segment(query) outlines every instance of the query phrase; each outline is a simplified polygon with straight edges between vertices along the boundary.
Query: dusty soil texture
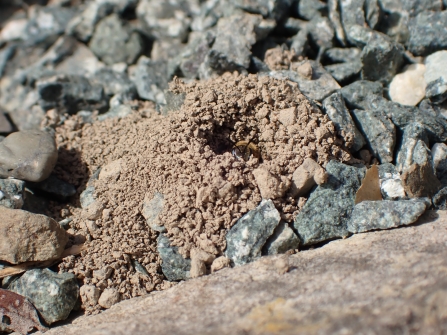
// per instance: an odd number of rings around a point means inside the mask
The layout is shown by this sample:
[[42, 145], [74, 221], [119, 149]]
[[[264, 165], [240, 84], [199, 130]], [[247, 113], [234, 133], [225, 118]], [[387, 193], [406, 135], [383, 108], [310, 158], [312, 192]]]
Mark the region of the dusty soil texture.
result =
[[100, 315], [79, 318], [70, 325], [55, 328], [45, 333], [49, 335], [62, 334], [66, 335], [85, 334], [103, 335], [148, 334], [329, 334], [441, 334], [447, 329], [447, 279], [445, 272], [447, 265], [447, 213], [443, 211], [425, 213], [416, 225], [397, 229], [358, 234], [346, 239], [331, 242], [320, 248], [301, 252], [295, 255], [266, 257], [247, 265], [231, 269], [225, 269], [212, 275], [191, 280], [168, 290], [119, 303]]
[[[172, 245], [178, 246], [181, 254], [188, 258], [195, 248], [216, 256], [222, 255], [226, 246], [225, 233], [241, 216], [259, 204], [261, 196], [253, 173], [254, 169], [267, 169], [275, 204], [284, 220], [292, 221], [305, 201], [304, 197], [297, 200], [288, 193], [293, 172], [309, 156], [323, 166], [331, 159], [347, 161], [351, 158], [338, 137], [332, 122], [302, 95], [295, 84], [266, 77], [226, 74], [212, 81], [187, 84], [175, 79], [170, 88], [173, 93], [186, 95], [182, 108], [166, 117], [158, 116], [151, 105], [137, 107], [137, 112], [122, 119], [112, 119], [81, 126], [76, 118], [71, 118], [58, 128], [56, 137], [61, 153], [60, 165], [56, 169], [59, 176], [72, 183], [84, 185], [87, 177], [101, 167], [113, 163], [108, 172], [94, 182], [96, 203], [95, 213], [79, 209], [79, 203], [63, 208], [55, 208], [60, 215], [74, 217], [69, 232], [74, 236], [73, 243], [82, 242], [84, 236], [89, 249], [80, 257], [71, 257], [59, 266], [60, 271], [74, 272], [85, 284], [94, 285], [102, 291], [107, 288], [116, 288], [124, 299], [169, 287], [161, 274], [159, 258], [156, 251], [156, 234], [147, 225], [141, 213], [144, 199], [152, 199], [157, 191], [163, 194], [165, 203], [158, 221], [165, 226]], [[136, 272], [132, 264], [135, 259], [147, 269], [149, 277]], [[235, 146], [240, 140], [251, 144], [251, 151]], [[100, 307], [84, 306], [88, 312], [96, 312]]]

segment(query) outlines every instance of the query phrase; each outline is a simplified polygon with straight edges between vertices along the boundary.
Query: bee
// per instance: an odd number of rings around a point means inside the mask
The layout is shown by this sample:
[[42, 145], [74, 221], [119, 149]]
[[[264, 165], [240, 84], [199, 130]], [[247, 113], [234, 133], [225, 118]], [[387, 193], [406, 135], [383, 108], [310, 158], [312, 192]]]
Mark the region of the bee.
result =
[[249, 141], [239, 141], [233, 146], [232, 153], [235, 158], [240, 159], [247, 161], [250, 159], [250, 156], [254, 156], [254, 157], [259, 159], [261, 157], [260, 152], [257, 146], [253, 143]]

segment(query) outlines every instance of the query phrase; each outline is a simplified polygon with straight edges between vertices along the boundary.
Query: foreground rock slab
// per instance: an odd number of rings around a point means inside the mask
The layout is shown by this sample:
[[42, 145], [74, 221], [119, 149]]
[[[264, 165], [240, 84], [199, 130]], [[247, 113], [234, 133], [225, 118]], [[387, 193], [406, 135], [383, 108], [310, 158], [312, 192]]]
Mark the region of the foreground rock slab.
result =
[[0, 260], [16, 264], [29, 261], [44, 261], [60, 257], [68, 240], [68, 236], [64, 229], [54, 220], [43, 215], [31, 213], [23, 210], [6, 208], [0, 205]]
[[410, 333], [423, 334], [440, 333], [446, 329], [446, 318], [443, 312], [447, 307], [447, 280], [444, 269], [447, 265], [446, 233], [447, 223], [447, 211], [425, 213], [419, 224], [398, 229], [355, 235], [347, 239], [334, 241], [320, 248], [301, 252], [288, 257], [284, 255], [264, 258], [250, 264], [231, 269], [224, 269], [212, 275], [194, 279], [163, 292], [155, 292], [148, 296], [121, 302], [99, 315], [78, 318], [71, 324], [51, 329], [46, 335], [67, 335], [90, 334], [100, 335], [155, 334], [312, 334], [355, 334], [366, 333], [381, 334]]

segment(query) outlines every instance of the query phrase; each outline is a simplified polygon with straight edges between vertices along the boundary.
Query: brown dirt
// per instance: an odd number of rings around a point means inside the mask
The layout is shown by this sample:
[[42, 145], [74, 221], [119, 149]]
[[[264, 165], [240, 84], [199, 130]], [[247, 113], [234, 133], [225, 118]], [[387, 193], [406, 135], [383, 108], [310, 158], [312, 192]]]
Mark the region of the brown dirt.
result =
[[[306, 199], [292, 197], [287, 189], [294, 171], [307, 157], [311, 157], [323, 166], [331, 159], [347, 161], [351, 158], [336, 133], [333, 123], [305, 98], [294, 83], [250, 75], [227, 74], [207, 82], [195, 82], [187, 85], [175, 79], [170, 88], [174, 93], [186, 93], [186, 98], [181, 110], [166, 117], [157, 116], [152, 105], [139, 106], [134, 114], [122, 119], [113, 119], [82, 125], [77, 117], [72, 117], [55, 130], [61, 156], [56, 172], [62, 178], [78, 185], [81, 192], [88, 176], [102, 166], [120, 159], [121, 172], [110, 172], [108, 177], [95, 181], [95, 196], [102, 210], [96, 220], [87, 219], [78, 203], [54, 207], [60, 217], [73, 217], [69, 232], [74, 236], [71, 243], [80, 243], [85, 239], [89, 249], [79, 257], [71, 257], [60, 265], [60, 271], [74, 272], [85, 284], [94, 285], [102, 291], [106, 288], [116, 288], [125, 299], [168, 287], [173, 284], [164, 281], [160, 269], [160, 260], [156, 250], [156, 234], [148, 227], [141, 213], [144, 198], [152, 198], [157, 191], [164, 195], [165, 203], [160, 219], [166, 228], [171, 242], [186, 258], [196, 248], [218, 256], [224, 252], [226, 231], [244, 214], [258, 205], [262, 199], [252, 170], [259, 168], [268, 171], [270, 177], [278, 180], [277, 198], [273, 200], [284, 221], [292, 221]], [[234, 145], [241, 140], [251, 144], [245, 160], [234, 155]], [[149, 277], [136, 272], [131, 261], [136, 260], [147, 269]], [[85, 306], [88, 312], [97, 312], [100, 306]], [[259, 158], [254, 154], [258, 149], [260, 154]]]

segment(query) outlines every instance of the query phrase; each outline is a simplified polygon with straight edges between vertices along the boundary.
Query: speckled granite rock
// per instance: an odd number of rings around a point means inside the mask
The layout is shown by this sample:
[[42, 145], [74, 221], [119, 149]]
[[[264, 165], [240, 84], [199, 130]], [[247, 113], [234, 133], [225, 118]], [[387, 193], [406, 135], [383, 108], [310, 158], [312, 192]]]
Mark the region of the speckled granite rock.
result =
[[268, 239], [263, 248], [262, 253], [268, 255], [273, 255], [285, 253], [289, 250], [297, 249], [299, 245], [300, 241], [298, 237], [295, 233], [289, 226], [286, 222], [280, 222], [276, 228], [272, 236]]
[[447, 226], [447, 212], [426, 212], [416, 225], [355, 235], [350, 238], [331, 242], [320, 248], [300, 252], [291, 256], [271, 256], [237, 268], [221, 270], [211, 275], [187, 281], [168, 290], [121, 302], [99, 315], [78, 317], [73, 323], [56, 327], [48, 331], [45, 335], [81, 335], [85, 334], [110, 335], [145, 334], [150, 329], [151, 334], [216, 334], [229, 335], [282, 333], [287, 334], [330, 335], [337, 334], [387, 334], [404, 333], [413, 329], [416, 334], [440, 334], [447, 326], [444, 310], [447, 306], [447, 278], [444, 270], [447, 266], [446, 232]]
[[45, 321], [49, 324], [66, 319], [78, 300], [79, 294], [79, 288], [74, 274], [68, 273], [59, 274], [47, 269], [33, 269], [27, 271], [17, 280], [12, 283], [8, 288], [10, 290], [28, 298], [36, 308]]
[[171, 281], [184, 280], [188, 279], [190, 276], [191, 260], [183, 258], [183, 256], [178, 252], [178, 248], [170, 245], [169, 238], [164, 235], [165, 234], [160, 234], [157, 240], [157, 249], [162, 260], [162, 266], [161, 264], [162, 271], [166, 278]]
[[355, 194], [360, 186], [366, 170], [365, 168], [358, 168], [346, 165], [333, 160], [327, 164], [326, 169], [329, 176], [327, 183], [318, 186], [311, 194], [305, 205], [296, 218], [294, 222], [294, 226], [299, 235], [302, 245], [309, 245], [328, 240], [340, 237], [345, 237], [349, 234], [346, 228], [351, 213], [354, 206]]
[[385, 200], [381, 201], [364, 201], [356, 205], [355, 206], [351, 214], [351, 218], [348, 223], [347, 226], [348, 231], [352, 233], [359, 233], [377, 229], [387, 229], [409, 224], [413, 223], [424, 213], [426, 206], [423, 202], [403, 200], [398, 201]]
[[268, 238], [272, 235], [280, 220], [280, 214], [276, 209], [272, 201], [263, 199], [257, 208], [248, 212], [234, 224], [232, 228], [227, 232], [226, 237], [227, 244], [226, 255], [236, 265], [241, 265], [252, 261], [257, 258], [261, 257], [261, 251]]

